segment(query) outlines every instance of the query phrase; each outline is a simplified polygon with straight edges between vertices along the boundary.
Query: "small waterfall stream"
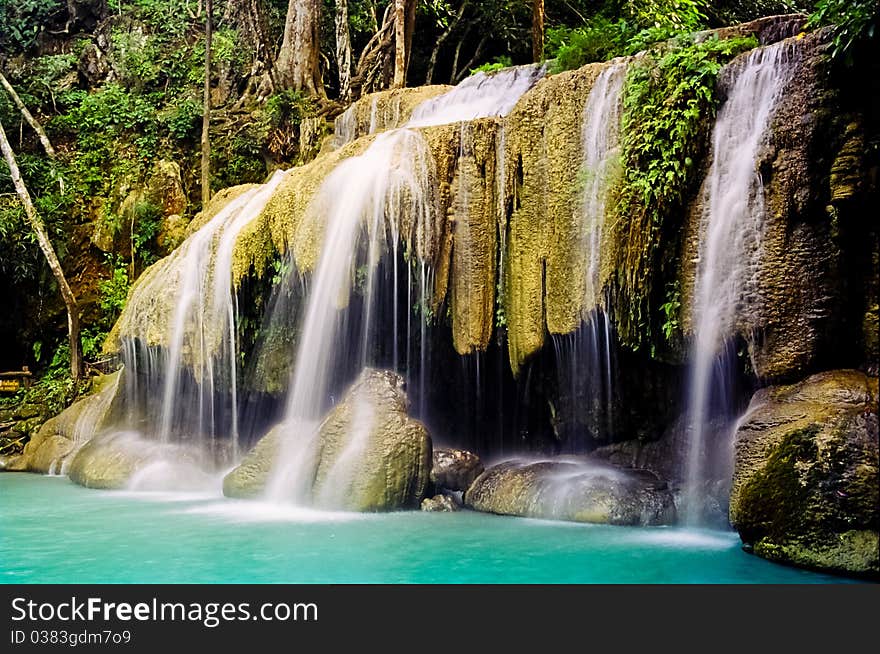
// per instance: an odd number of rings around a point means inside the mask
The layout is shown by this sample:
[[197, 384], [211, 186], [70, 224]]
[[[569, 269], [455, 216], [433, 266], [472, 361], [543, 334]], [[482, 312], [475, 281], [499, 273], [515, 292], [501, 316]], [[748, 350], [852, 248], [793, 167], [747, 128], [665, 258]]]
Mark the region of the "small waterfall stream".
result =
[[735, 363], [730, 341], [738, 320], [748, 308], [760, 302], [760, 290], [757, 285], [765, 216], [763, 183], [756, 167], [758, 153], [780, 97], [790, 79], [791, 62], [796, 50], [795, 41], [789, 40], [751, 51], [729, 65], [734, 78], [726, 100], [719, 110], [712, 135], [712, 163], [703, 187], [704, 206], [701, 227], [693, 306], [693, 340], [688, 377], [687, 413], [689, 437], [685, 474], [685, 519], [688, 524], [697, 524], [703, 521], [702, 490], [713, 449], [722, 455], [729, 450], [729, 428], [733, 420], [730, 392], [727, 387]]
[[603, 310], [601, 269], [603, 248], [602, 243], [606, 214], [606, 201], [612, 179], [619, 166], [620, 127], [622, 112], [622, 91], [628, 66], [627, 61], [614, 61], [601, 72], [594, 83], [584, 107], [581, 132], [583, 155], [579, 180], [582, 185], [579, 208], [581, 226], [580, 243], [586, 258], [585, 272], [584, 323], [575, 333], [553, 336], [559, 383], [571, 399], [572, 411], [578, 411], [577, 407], [585, 408], [588, 414], [585, 426], [587, 433], [576, 435], [573, 449], [581, 449], [591, 441], [613, 433], [613, 337], [610, 320]]
[[[161, 401], [158, 419], [153, 421], [159, 430], [154, 439], [166, 444], [180, 440], [179, 434], [194, 428], [204, 448], [211, 449], [217, 445], [216, 436], [229, 437], [232, 459], [237, 456], [238, 442], [236, 302], [231, 285], [233, 250], [240, 231], [260, 214], [286, 173], [278, 170], [267, 183], [248, 190], [232, 200], [190, 237], [167, 259], [148, 272], [132, 293], [126, 313], [130, 321], [126, 326], [123, 352], [129, 397], [136, 396], [138, 383], [148, 384], [147, 393], [160, 392]], [[160, 341], [168, 344], [164, 355], [158, 357], [148, 344], [154, 339], [151, 306], [158, 301], [168, 303], [168, 320], [162, 327], [168, 332]], [[129, 407], [136, 407], [136, 401], [129, 401]]]

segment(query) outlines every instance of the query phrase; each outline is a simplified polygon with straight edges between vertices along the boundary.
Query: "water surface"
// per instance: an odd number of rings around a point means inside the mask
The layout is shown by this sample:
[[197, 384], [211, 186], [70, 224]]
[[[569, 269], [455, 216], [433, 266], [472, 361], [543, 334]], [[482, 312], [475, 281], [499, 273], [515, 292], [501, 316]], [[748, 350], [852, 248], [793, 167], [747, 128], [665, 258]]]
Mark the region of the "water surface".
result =
[[467, 512], [436, 514], [413, 511], [389, 514], [346, 514], [280, 507], [207, 495], [95, 491], [76, 486], [66, 478], [19, 473], [1, 473], [0, 484], [0, 580], [4, 583], [467, 583], [809, 583], [840, 582], [844, 579], [776, 565], [742, 552], [738, 537], [731, 532], [668, 528], [625, 528], [550, 522]]

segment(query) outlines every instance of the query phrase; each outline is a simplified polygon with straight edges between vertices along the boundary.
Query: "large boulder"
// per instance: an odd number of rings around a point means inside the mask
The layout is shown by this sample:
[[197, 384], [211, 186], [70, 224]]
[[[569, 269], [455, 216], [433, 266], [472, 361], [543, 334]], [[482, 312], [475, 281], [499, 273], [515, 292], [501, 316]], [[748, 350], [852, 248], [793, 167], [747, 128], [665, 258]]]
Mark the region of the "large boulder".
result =
[[436, 489], [444, 489], [452, 491], [466, 491], [475, 479], [484, 471], [484, 467], [480, 459], [477, 455], [465, 450], [446, 448], [435, 448], [433, 452], [430, 479]]
[[[304, 458], [298, 474], [309, 481], [306, 499], [313, 504], [330, 508], [357, 511], [378, 511], [405, 508], [417, 508], [426, 491], [431, 467], [431, 441], [424, 426], [407, 415], [407, 401], [402, 378], [394, 372], [365, 369], [340, 402], [328, 414], [320, 425], [310, 447], [297, 453]], [[308, 434], [289, 434], [293, 428], [280, 424], [255, 446], [240, 465], [227, 475], [223, 484], [224, 494], [231, 497], [254, 497], [262, 493], [273, 470], [284, 438], [308, 438]]]
[[70, 462], [67, 474], [73, 482], [89, 488], [106, 489], [139, 488], [195, 488], [203, 479], [202, 457], [197, 449], [181, 445], [167, 444], [145, 439], [135, 432], [109, 432], [93, 438], [78, 449]]
[[97, 437], [84, 444], [74, 455], [67, 471], [69, 478], [75, 483], [89, 488], [108, 489], [118, 489], [125, 488], [135, 473], [147, 465], [154, 458], [156, 445], [139, 439], [134, 434], [122, 432]]
[[736, 433], [736, 457], [730, 504], [730, 519], [746, 545], [759, 555], [775, 561], [835, 572], [877, 577], [878, 571], [880, 512], [878, 505], [878, 380], [856, 371], [842, 370], [816, 374], [797, 384], [764, 388], [753, 396], [747, 415]]
[[537, 518], [617, 525], [652, 525], [667, 524], [676, 520], [672, 495], [663, 481], [648, 471], [618, 469], [603, 463], [573, 458], [530, 462], [508, 461], [490, 468], [475, 480], [465, 495], [465, 504], [473, 509], [492, 513]]

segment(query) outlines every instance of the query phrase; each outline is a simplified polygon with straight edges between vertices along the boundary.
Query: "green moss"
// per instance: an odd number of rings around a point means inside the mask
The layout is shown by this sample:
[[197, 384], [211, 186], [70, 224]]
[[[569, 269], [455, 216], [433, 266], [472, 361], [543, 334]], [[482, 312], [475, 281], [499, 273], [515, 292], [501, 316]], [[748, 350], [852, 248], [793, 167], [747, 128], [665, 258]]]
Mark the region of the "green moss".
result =
[[668, 313], [660, 306], [665, 302], [664, 285], [672, 280], [677, 269], [677, 240], [685, 207], [698, 180], [700, 160], [706, 151], [710, 128], [717, 107], [716, 86], [717, 76], [724, 64], [738, 54], [758, 45], [754, 37], [738, 37], [722, 40], [711, 38], [699, 43], [676, 41], [667, 51], [655, 51], [642, 57], [630, 68], [624, 88], [624, 110], [622, 122], [622, 180], [615, 192], [615, 256], [611, 262], [614, 312], [621, 340], [633, 349], [662, 346], [660, 327], [668, 321]]
[[767, 536], [776, 542], [785, 539], [788, 534], [798, 531], [808, 502], [809, 488], [803, 484], [797, 466], [800, 461], [810, 461], [815, 459], [817, 450], [815, 439], [820, 430], [816, 424], [789, 432], [770, 455], [766, 465], [751, 478], [742, 489], [740, 499], [741, 514], [738, 521], [738, 528], [745, 542], [756, 542]]

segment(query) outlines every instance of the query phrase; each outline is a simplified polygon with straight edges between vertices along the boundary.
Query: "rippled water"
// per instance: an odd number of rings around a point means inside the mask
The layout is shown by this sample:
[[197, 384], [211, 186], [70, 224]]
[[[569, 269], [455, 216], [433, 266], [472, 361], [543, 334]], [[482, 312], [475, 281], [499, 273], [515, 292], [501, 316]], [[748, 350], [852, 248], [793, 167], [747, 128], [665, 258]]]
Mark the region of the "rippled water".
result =
[[444, 514], [409, 512], [386, 514], [345, 514], [223, 499], [213, 495], [109, 492], [84, 489], [61, 477], [46, 477], [21, 473], [0, 473], [0, 578], [1, 582], [122, 583], [133, 582], [332, 583], [820, 583], [846, 580], [776, 565], [742, 552], [735, 533], [667, 528], [622, 528], [539, 521], [467, 512]]

